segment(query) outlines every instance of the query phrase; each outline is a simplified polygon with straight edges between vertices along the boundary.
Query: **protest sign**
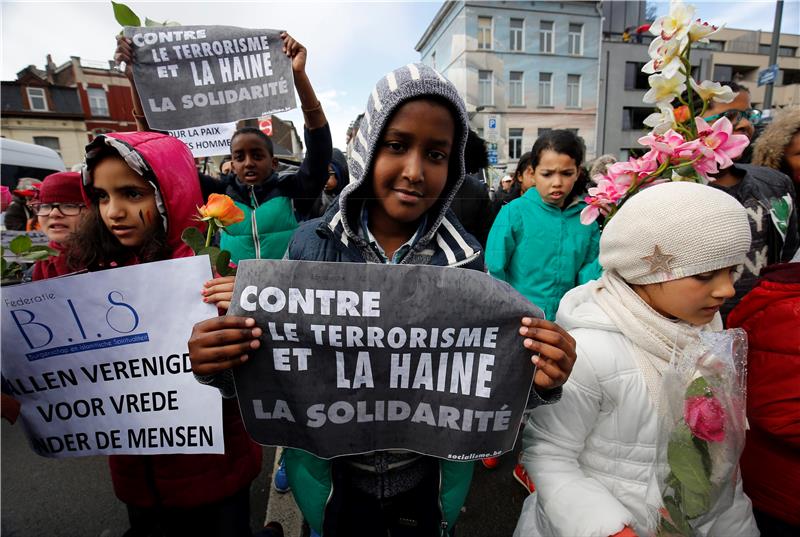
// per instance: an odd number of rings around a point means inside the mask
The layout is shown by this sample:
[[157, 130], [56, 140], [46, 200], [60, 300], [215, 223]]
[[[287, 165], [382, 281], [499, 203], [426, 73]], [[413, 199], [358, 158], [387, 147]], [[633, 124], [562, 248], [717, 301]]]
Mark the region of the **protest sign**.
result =
[[230, 154], [230, 142], [236, 130], [236, 122], [227, 123], [194, 127], [190, 127], [183, 129], [168, 131], [170, 135], [179, 139], [188, 147], [194, 157], [206, 157]]
[[325, 458], [388, 449], [403, 449], [454, 460], [472, 460], [497, 455], [512, 449], [531, 386], [533, 367], [519, 332], [522, 316], [541, 316], [541, 311], [505, 283], [477, 271], [423, 266], [248, 260], [240, 263], [229, 314], [252, 316], [263, 329], [262, 346], [233, 374], [247, 432], [259, 443], [299, 448]]
[[221, 396], [216, 389], [199, 384], [193, 377], [186, 349], [193, 324], [216, 315], [216, 309], [200, 300], [199, 290], [211, 275], [207, 255], [131, 266], [2, 288], [2, 361], [3, 391], [21, 402], [21, 418], [33, 450], [48, 458], [109, 454], [224, 453]]
[[159, 130], [176, 130], [258, 117], [268, 113], [284, 111], [296, 108], [291, 60], [282, 51], [282, 42], [277, 30], [256, 30], [225, 26], [170, 26], [166, 27], [126, 27], [123, 34], [132, 40], [135, 59], [133, 69], [134, 79], [149, 127]]

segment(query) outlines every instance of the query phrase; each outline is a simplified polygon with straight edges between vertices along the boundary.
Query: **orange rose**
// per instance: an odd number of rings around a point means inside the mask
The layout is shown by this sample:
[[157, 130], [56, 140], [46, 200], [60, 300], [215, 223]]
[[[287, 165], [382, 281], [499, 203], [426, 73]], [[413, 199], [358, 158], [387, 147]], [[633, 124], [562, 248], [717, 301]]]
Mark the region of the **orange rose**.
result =
[[240, 222], [244, 220], [244, 214], [242, 210], [238, 208], [230, 197], [226, 195], [215, 194], [211, 194], [206, 205], [198, 208], [202, 221], [214, 220], [217, 227], [225, 227]]
[[674, 114], [676, 122], [680, 124], [684, 123], [690, 119], [690, 111], [687, 105], [683, 105], [674, 109]]

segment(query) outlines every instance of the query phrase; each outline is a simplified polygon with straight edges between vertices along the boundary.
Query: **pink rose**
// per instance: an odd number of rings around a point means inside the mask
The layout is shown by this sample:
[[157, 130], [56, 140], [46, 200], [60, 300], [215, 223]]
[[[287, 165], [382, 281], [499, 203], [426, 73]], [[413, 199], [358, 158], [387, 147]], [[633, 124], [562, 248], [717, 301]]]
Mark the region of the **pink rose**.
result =
[[725, 434], [724, 428], [725, 412], [717, 397], [696, 396], [686, 398], [684, 414], [685, 420], [693, 435], [704, 440], [714, 442], [720, 442], [724, 440]]

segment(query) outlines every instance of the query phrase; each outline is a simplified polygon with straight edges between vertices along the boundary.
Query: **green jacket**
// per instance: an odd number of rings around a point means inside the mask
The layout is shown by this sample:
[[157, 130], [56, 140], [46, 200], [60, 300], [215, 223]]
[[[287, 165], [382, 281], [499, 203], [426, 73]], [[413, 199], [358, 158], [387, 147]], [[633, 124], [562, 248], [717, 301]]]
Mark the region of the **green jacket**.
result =
[[[245, 219], [238, 223], [228, 226], [221, 235], [221, 248], [231, 252], [231, 261], [238, 264], [241, 259], [282, 259], [295, 229], [299, 226], [295, 217], [291, 198], [281, 196], [270, 199], [259, 205], [255, 204], [255, 210], [249, 205], [236, 201], [235, 203], [244, 213]], [[255, 250], [259, 247], [258, 256]]]
[[530, 188], [523, 196], [502, 207], [489, 234], [486, 250], [486, 262], [489, 272], [494, 276], [508, 283], [532, 302], [543, 310], [547, 319], [554, 320], [559, 303], [564, 294], [572, 288], [599, 277], [602, 271], [598, 261], [600, 231], [597, 224], [583, 225], [580, 221], [580, 213], [586, 204], [582, 202], [575, 202], [562, 210], [543, 201], [535, 188]]
[[[324, 537], [322, 530], [325, 510], [334, 488], [331, 475], [331, 461], [319, 458], [305, 451], [286, 448], [283, 453], [286, 471], [292, 490], [303, 492], [295, 495], [295, 501], [312, 529]], [[440, 503], [443, 517], [447, 524], [442, 527], [442, 536], [448, 535], [460, 513], [461, 508], [464, 504], [470, 487], [475, 462], [460, 462], [440, 459]]]

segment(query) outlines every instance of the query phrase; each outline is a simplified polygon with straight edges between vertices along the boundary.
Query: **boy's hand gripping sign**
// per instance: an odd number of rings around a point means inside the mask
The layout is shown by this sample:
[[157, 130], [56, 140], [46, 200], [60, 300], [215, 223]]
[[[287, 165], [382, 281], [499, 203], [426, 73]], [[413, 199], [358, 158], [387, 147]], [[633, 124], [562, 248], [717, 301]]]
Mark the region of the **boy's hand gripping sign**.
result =
[[194, 323], [216, 316], [216, 308], [202, 302], [199, 291], [210, 276], [208, 257], [201, 256], [144, 264], [2, 288], [2, 363], [3, 391], [20, 401], [22, 421], [33, 449], [42, 456], [59, 457], [112, 454], [224, 453], [221, 400], [218, 390], [198, 383], [193, 376], [186, 346]]
[[229, 122], [296, 108], [291, 60], [283, 53], [280, 32], [276, 30], [255, 30], [224, 26], [168, 26], [164, 27], [126, 27], [123, 34], [132, 40], [135, 59], [133, 69], [134, 79], [148, 124], [151, 128], [169, 131]]
[[262, 346], [233, 374], [246, 427], [255, 440], [263, 444], [299, 448], [324, 458], [389, 449], [403, 449], [454, 460], [472, 460], [497, 455], [512, 449], [531, 386], [533, 367], [519, 331], [522, 316], [542, 316], [539, 310], [505, 283], [477, 271], [421, 266], [250, 260], [240, 263], [229, 314], [253, 317], [264, 331]]

